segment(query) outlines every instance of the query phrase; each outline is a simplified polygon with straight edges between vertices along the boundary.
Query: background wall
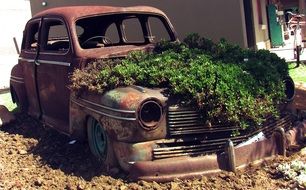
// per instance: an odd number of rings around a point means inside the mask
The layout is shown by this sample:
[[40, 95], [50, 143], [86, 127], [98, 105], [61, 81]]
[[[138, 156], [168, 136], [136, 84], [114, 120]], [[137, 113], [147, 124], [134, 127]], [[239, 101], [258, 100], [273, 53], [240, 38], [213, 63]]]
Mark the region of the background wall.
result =
[[20, 48], [24, 27], [28, 19], [31, 18], [30, 4], [30, 0], [9, 0], [11, 1], [6, 1], [1, 4], [0, 9], [0, 27], [1, 25], [0, 35], [0, 90], [9, 86], [9, 81], [11, 68], [17, 63], [18, 59], [18, 55], [13, 41], [13, 37], [16, 37]]
[[254, 24], [255, 38], [257, 49], [265, 49], [267, 45], [270, 42], [269, 37], [268, 25], [267, 18], [266, 4], [266, 0], [255, 0], [257, 1], [252, 1], [253, 11], [253, 20]]
[[30, 2], [26, 0], [9, 0], [11, 1], [7, 1], [0, 6], [0, 24], [1, 28], [0, 33], [0, 50], [2, 53], [11, 54], [16, 53], [15, 47], [13, 41], [13, 37], [17, 38], [18, 42], [21, 42], [22, 36], [23, 31], [25, 24], [29, 18], [31, 18], [30, 6]]
[[218, 42], [219, 38], [224, 38], [243, 47], [247, 47], [247, 42], [245, 26], [245, 21], [243, 5], [243, 0], [187, 0], [131, 0], [71, 0], [67, 1], [57, 0], [45, 0], [47, 6], [42, 6], [42, 0], [31, 0], [31, 9], [33, 14], [45, 9], [58, 6], [77, 5], [105, 5], [122, 6], [145, 5], [153, 6], [162, 10], [167, 14], [178, 33], [181, 40], [189, 33], [194, 32]]

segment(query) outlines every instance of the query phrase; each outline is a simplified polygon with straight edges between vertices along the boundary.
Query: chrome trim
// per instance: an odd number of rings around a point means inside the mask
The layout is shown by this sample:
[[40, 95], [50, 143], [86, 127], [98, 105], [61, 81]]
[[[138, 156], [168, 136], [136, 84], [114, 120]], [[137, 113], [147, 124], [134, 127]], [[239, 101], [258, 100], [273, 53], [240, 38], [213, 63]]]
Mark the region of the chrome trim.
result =
[[23, 81], [19, 81], [11, 78], [10, 81], [23, 84], [25, 82]]
[[[37, 61], [40, 63], [46, 64], [57, 65], [64, 66], [68, 66], [68, 68], [71, 64], [72, 63], [64, 62], [56, 61], [42, 60], [38, 59]], [[32, 61], [34, 64], [35, 60], [34, 59], [18, 58], [18, 59], [22, 61], [26, 61], [31, 63]]]
[[30, 59], [19, 57], [18, 60], [22, 61], [31, 62], [29, 63], [33, 62], [33, 64], [35, 60], [34, 59]]
[[71, 64], [72, 63], [64, 62], [56, 61], [42, 60], [36, 60], [40, 63], [45, 64], [57, 65], [64, 66], [68, 66], [68, 68]]
[[24, 49], [26, 50], [20, 50], [23, 51], [28, 54], [31, 54], [36, 55], [37, 51], [36, 53], [36, 49], [34, 50]]
[[24, 80], [24, 78], [13, 76], [11, 74], [11, 78], [17, 80]]
[[84, 99], [83, 98], [79, 98], [80, 100], [92, 105], [95, 106], [105, 109], [115, 112], [123, 113], [127, 113], [132, 114], [136, 113], [136, 111], [130, 110], [124, 110], [116, 109], [105, 106], [98, 104], [95, 103]]
[[116, 116], [115, 116], [102, 112], [96, 110], [86, 106], [80, 103], [75, 101], [76, 100], [71, 99], [72, 102], [91, 111], [96, 113], [102, 115], [115, 119], [127, 121], [136, 121], [136, 118], [127, 118]]

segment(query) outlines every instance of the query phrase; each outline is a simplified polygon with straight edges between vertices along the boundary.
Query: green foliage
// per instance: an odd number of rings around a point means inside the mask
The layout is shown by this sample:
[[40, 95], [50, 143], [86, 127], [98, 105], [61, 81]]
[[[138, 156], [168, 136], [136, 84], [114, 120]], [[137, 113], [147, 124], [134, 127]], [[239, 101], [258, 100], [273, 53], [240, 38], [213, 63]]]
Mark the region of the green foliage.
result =
[[84, 89], [89, 90], [94, 90], [102, 93], [110, 89], [120, 86], [137, 85], [151, 87], [167, 88], [166, 96], [177, 97], [188, 104], [196, 104], [203, 112], [208, 120], [212, 122], [227, 123], [234, 123], [239, 125], [243, 128], [250, 126], [260, 125], [265, 117], [272, 114], [277, 115], [277, 105], [281, 103], [284, 98], [284, 85], [282, 81], [284, 77], [288, 75], [288, 70], [286, 62], [265, 50], [254, 51], [242, 49], [238, 46], [232, 45], [223, 40], [216, 44], [209, 40], [202, 38], [195, 34], [187, 36], [183, 43], [176, 42], [172, 43], [166, 42], [162, 42], [158, 44], [152, 53], [136, 52], [131, 52], [126, 59], [109, 61], [103, 60], [97, 61], [87, 67], [84, 71], [78, 69], [71, 77], [73, 84], [72, 88], [76, 90]]

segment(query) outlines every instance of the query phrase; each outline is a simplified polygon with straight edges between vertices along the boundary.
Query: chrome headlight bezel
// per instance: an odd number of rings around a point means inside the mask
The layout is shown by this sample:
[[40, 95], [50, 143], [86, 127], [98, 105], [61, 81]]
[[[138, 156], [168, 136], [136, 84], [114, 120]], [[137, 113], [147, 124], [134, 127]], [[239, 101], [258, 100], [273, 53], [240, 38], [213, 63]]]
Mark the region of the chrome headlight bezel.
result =
[[147, 99], [142, 102], [138, 108], [137, 114], [138, 120], [140, 124], [141, 127], [146, 130], [153, 130], [157, 128], [159, 124], [163, 117], [164, 110], [162, 105], [159, 100], [155, 99]]

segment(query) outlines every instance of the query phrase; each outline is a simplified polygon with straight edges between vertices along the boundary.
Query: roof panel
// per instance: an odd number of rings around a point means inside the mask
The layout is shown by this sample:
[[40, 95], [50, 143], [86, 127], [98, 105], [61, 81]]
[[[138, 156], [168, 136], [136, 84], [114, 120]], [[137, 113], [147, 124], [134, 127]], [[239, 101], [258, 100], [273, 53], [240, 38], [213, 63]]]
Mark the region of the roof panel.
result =
[[43, 11], [36, 14], [33, 18], [38, 17], [45, 15], [56, 15], [64, 17], [68, 19], [70, 19], [69, 18], [74, 20], [78, 18], [86, 16], [102, 14], [121, 13], [127, 13], [131, 12], [142, 13], [155, 13], [159, 14], [164, 15], [164, 13], [158, 9], [154, 8], [155, 7], [143, 6], [125, 7], [121, 7], [101, 6], [71, 6], [67, 7], [60, 7], [48, 9]]

